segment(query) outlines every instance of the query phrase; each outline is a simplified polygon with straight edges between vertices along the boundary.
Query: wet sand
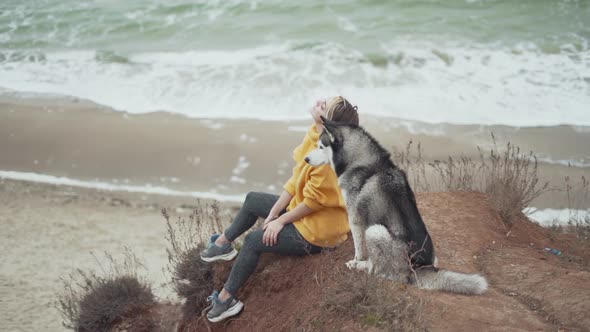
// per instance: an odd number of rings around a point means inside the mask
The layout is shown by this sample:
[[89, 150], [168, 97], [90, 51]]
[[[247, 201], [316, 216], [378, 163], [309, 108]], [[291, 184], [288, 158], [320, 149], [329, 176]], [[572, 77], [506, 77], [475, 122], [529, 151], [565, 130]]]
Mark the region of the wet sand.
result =
[[[97, 181], [116, 185], [159, 186], [181, 191], [204, 192], [240, 196], [251, 190], [277, 192], [288, 178], [292, 167], [291, 150], [301, 141], [310, 121], [277, 121], [210, 119], [195, 119], [163, 112], [135, 115], [115, 111], [89, 102], [71, 98], [48, 98], [22, 99], [15, 97], [1, 97], [0, 107], [0, 170], [37, 173], [88, 181]], [[488, 148], [492, 145], [491, 132], [495, 135], [498, 146], [502, 147], [509, 141], [525, 151], [533, 150], [540, 160], [539, 168], [542, 179], [562, 188], [565, 175], [577, 179], [590, 174], [590, 128], [569, 126], [518, 128], [502, 126], [463, 126], [444, 124], [433, 125], [386, 118], [361, 117], [361, 123], [388, 148], [402, 150], [409, 140], [421, 143], [423, 159], [427, 162], [465, 155], [478, 158], [477, 146]], [[549, 193], [534, 202], [534, 206], [542, 208], [566, 208], [562, 193]], [[574, 165], [568, 166], [554, 161], [572, 160]], [[553, 159], [553, 163], [542, 162], [548, 158]]]

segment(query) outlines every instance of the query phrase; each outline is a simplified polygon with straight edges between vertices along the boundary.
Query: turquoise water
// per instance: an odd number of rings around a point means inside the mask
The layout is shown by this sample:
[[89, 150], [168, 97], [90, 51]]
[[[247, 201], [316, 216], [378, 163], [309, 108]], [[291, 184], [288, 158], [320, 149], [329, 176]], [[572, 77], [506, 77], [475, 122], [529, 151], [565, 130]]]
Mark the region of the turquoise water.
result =
[[310, 47], [315, 44], [336, 42], [346, 47], [364, 50], [368, 53], [379, 53], [380, 43], [401, 35], [411, 38], [433, 40], [451, 39], [465, 42], [494, 43], [515, 47], [524, 42], [537, 44], [544, 52], [553, 53], [566, 49], [573, 52], [585, 49], [590, 35], [590, 1], [550, 1], [538, 0], [506, 1], [467, 1], [451, 0], [429, 1], [350, 1], [327, 1], [323, 3], [315, 1], [199, 1], [116, 1], [20, 0], [2, 2], [0, 9], [0, 46], [4, 49], [41, 49], [52, 50], [75, 49], [101, 49], [125, 52], [138, 51], [183, 51], [201, 48], [224, 49], [236, 49], [255, 46], [278, 40], [297, 41], [300, 47]]
[[302, 110], [315, 99], [334, 94], [345, 94], [367, 113], [431, 122], [502, 124], [521, 126], [567, 123], [590, 125], [590, 114], [585, 110], [590, 103], [590, 1], [461, 1], [457, 0], [423, 1], [197, 1], [125, 1], [11, 0], [0, 3], [0, 87], [18, 91], [71, 95], [89, 99], [125, 111], [137, 113], [162, 110], [201, 117], [301, 118], [308, 116]]

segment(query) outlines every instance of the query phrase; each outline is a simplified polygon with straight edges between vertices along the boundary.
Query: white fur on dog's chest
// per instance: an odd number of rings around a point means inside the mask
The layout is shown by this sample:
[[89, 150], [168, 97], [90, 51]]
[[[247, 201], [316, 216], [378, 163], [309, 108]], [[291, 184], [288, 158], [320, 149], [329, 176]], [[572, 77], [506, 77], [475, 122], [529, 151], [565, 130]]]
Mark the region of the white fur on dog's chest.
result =
[[348, 204], [347, 196], [347, 192], [346, 190], [341, 188], [341, 190], [342, 196], [346, 205]]

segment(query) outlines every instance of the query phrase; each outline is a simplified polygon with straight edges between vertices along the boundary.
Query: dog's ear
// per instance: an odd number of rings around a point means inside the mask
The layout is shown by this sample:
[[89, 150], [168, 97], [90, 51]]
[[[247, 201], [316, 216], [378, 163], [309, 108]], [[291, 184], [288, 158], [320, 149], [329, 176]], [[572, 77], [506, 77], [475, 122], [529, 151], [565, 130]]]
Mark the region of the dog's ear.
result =
[[326, 126], [331, 127], [335, 127], [339, 124], [326, 118], [322, 115], [320, 115], [320, 120], [321, 118], [322, 123], [326, 128]]
[[328, 126], [327, 127], [325, 123], [324, 126], [324, 131], [327, 135], [331, 143], [334, 143], [335, 139], [334, 136], [331, 131], [333, 130], [333, 128]]
[[335, 139], [333, 134], [335, 130], [338, 125], [337, 123], [330, 120], [329, 120], [323, 116], [320, 116], [321, 119], [324, 127], [324, 131], [327, 133], [331, 143], [334, 143]]

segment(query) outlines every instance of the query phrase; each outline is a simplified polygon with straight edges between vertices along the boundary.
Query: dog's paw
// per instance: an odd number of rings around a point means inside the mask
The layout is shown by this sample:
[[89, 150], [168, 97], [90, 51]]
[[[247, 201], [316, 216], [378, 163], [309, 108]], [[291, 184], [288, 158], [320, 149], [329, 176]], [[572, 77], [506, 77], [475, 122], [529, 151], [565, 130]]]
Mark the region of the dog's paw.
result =
[[345, 264], [348, 269], [356, 269], [356, 266], [358, 262], [356, 259], [354, 259], [349, 261]]
[[367, 260], [358, 260], [354, 259], [347, 262], [346, 265], [349, 269], [356, 269], [362, 271], [370, 271], [370, 270], [372, 266], [371, 262]]
[[364, 261], [368, 260], [368, 257], [365, 255], [366, 256], [356, 255], [354, 256], [354, 260], [359, 261]]

